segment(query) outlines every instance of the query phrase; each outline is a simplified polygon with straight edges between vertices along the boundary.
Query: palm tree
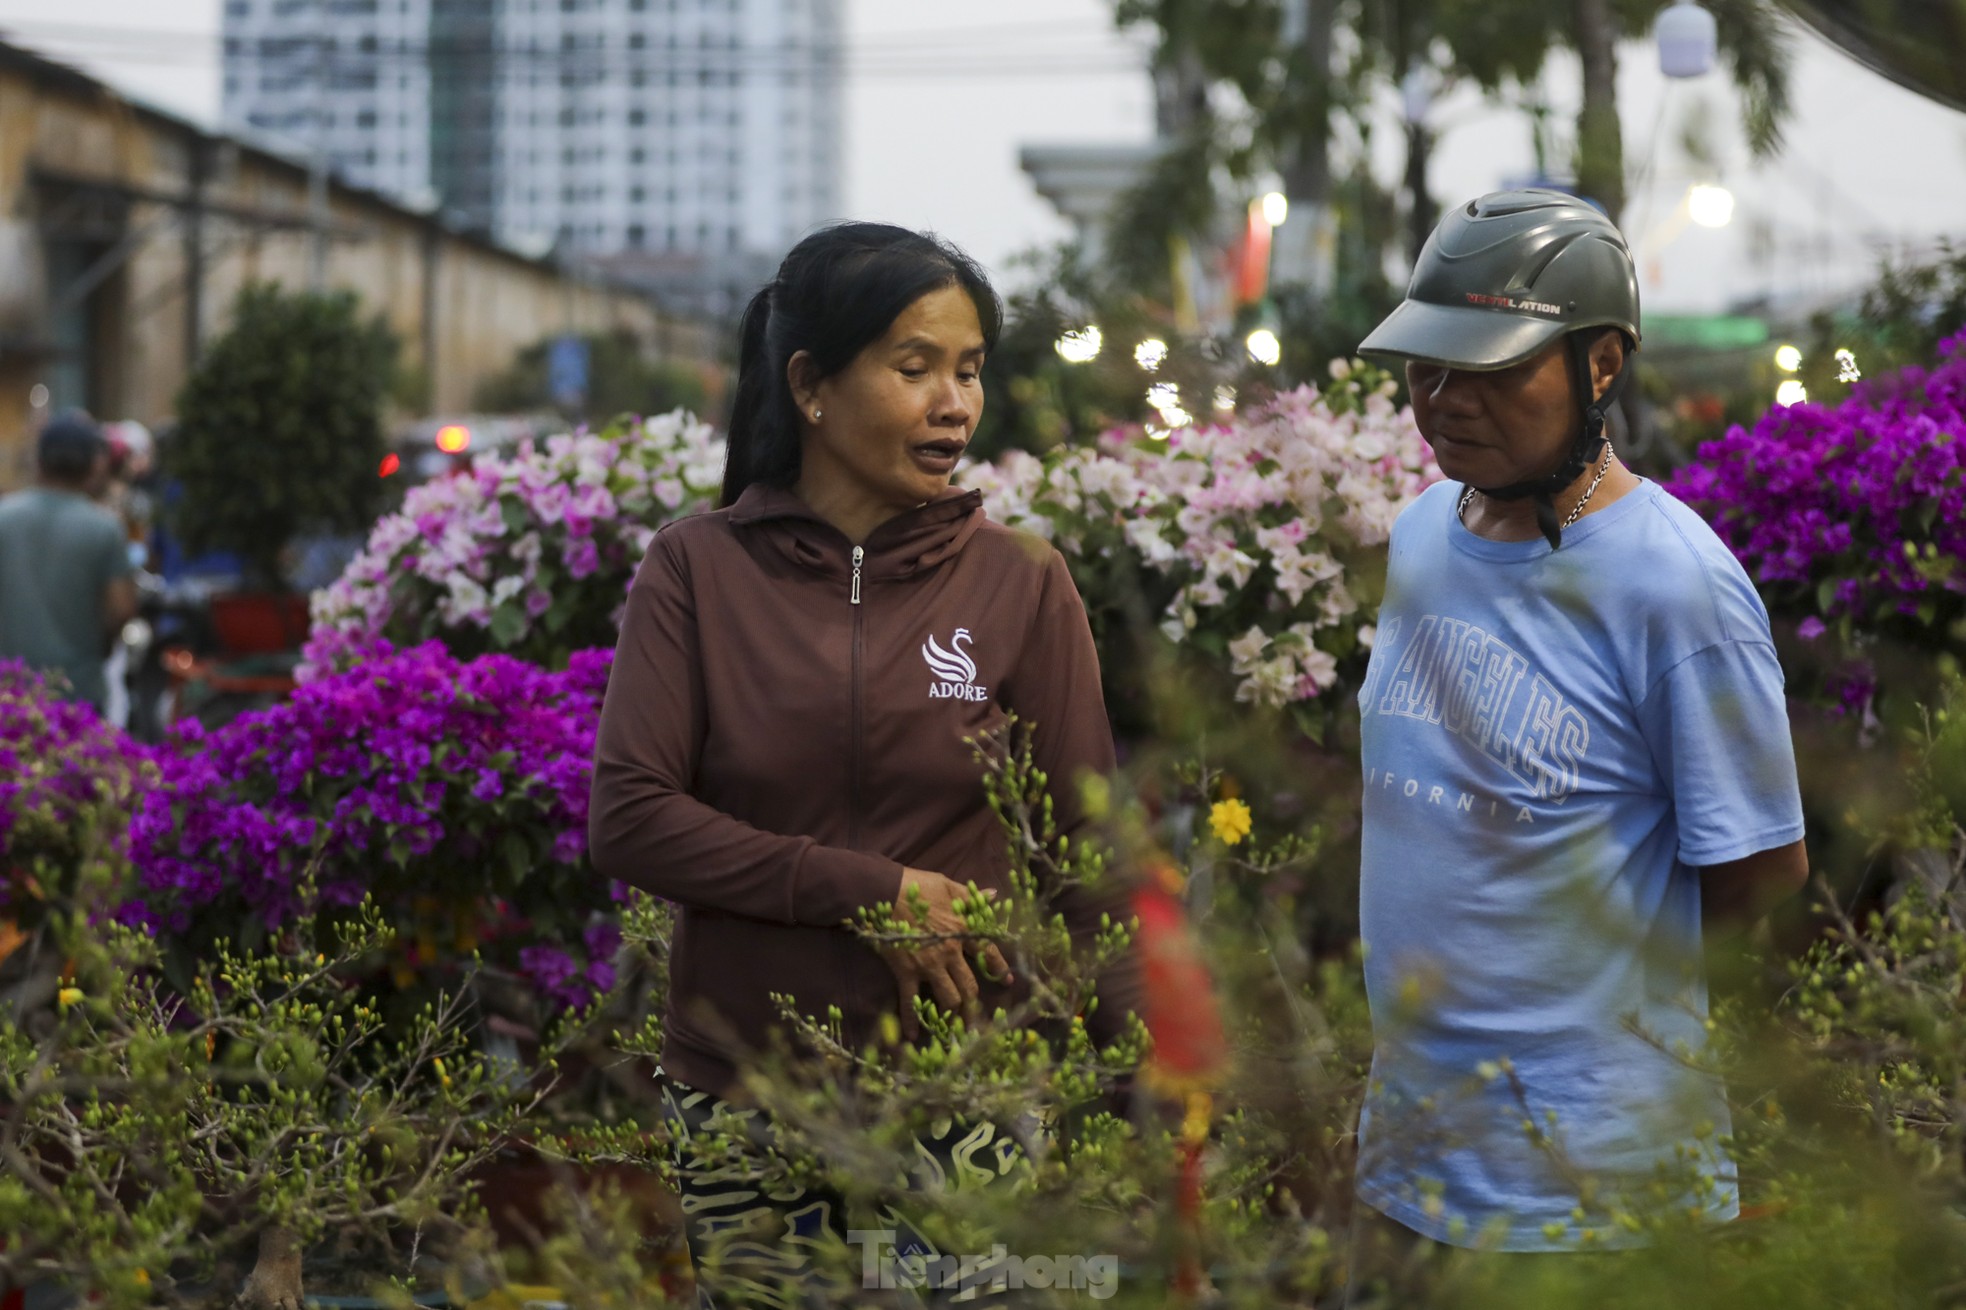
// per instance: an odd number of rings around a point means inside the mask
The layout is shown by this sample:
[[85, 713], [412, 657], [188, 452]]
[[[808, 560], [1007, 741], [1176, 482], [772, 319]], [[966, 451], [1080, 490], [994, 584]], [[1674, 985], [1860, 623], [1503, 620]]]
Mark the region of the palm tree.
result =
[[[1642, 36], [1650, 32], [1665, 0], [1641, 0], [1616, 5], [1612, 0], [1568, 0], [1571, 20], [1563, 41], [1577, 51], [1582, 64], [1583, 100], [1577, 126], [1576, 179], [1579, 193], [1598, 201], [1615, 221], [1626, 203], [1626, 175], [1621, 127], [1616, 113], [1617, 41], [1622, 36]], [[1791, 53], [1785, 20], [1769, 0], [1701, 0], [1716, 20], [1720, 53], [1743, 104], [1743, 124], [1751, 154], [1758, 160], [1772, 156], [1780, 147], [1783, 127], [1790, 113], [1789, 84]]]
[[[1442, 48], [1447, 60], [1437, 71], [1444, 78], [1466, 78], [1494, 95], [1536, 82], [1552, 52], [1562, 47], [1575, 51], [1581, 64], [1582, 98], [1576, 128], [1574, 165], [1577, 191], [1601, 204], [1614, 221], [1625, 209], [1627, 176], [1622, 131], [1616, 108], [1618, 40], [1646, 36], [1669, 0], [1361, 0], [1376, 10], [1368, 24], [1398, 71]], [[1772, 0], [1700, 0], [1715, 17], [1720, 54], [1743, 102], [1743, 125], [1752, 155], [1763, 160], [1780, 148], [1782, 130], [1791, 110], [1789, 95], [1791, 58], [1786, 22]]]
[[[1168, 147], [1159, 167], [1119, 217], [1116, 250], [1150, 257], [1165, 250], [1169, 235], [1206, 240], [1216, 219], [1210, 184], [1224, 173], [1240, 179], [1271, 169], [1281, 174], [1294, 211], [1308, 216], [1327, 209], [1335, 198], [1328, 146], [1334, 120], [1342, 113], [1362, 111], [1376, 52], [1372, 46], [1338, 49], [1332, 34], [1342, 24], [1355, 22], [1364, 0], [1115, 0], [1115, 20], [1122, 26], [1150, 24], [1158, 37], [1152, 63], [1157, 92], [1157, 129]], [[1224, 120], [1209, 89], [1233, 87], [1246, 111]]]
[[[1163, 128], [1207, 126], [1207, 101], [1196, 89], [1200, 78], [1234, 85], [1249, 107], [1252, 138], [1216, 153], [1246, 165], [1260, 157], [1282, 174], [1293, 203], [1322, 208], [1331, 202], [1330, 135], [1335, 114], [1360, 107], [1373, 80], [1394, 81], [1445, 52], [1437, 71], [1445, 78], [1470, 80], [1493, 94], [1534, 83], [1557, 48], [1576, 50], [1582, 65], [1582, 108], [1577, 122], [1575, 167], [1578, 188], [1616, 218], [1625, 207], [1626, 167], [1616, 103], [1617, 41], [1646, 35], [1668, 0], [1114, 0], [1118, 23], [1153, 23], [1161, 37], [1154, 57], [1158, 82], [1179, 92], [1164, 98]], [[1716, 19], [1721, 55], [1743, 99], [1744, 125], [1752, 154], [1763, 159], [1778, 149], [1789, 104], [1790, 51], [1784, 23], [1772, 0], [1703, 0]], [[1414, 211], [1430, 213], [1423, 168], [1414, 168], [1408, 182]], [[1358, 40], [1335, 43], [1332, 33], [1349, 28]], [[1424, 152], [1427, 139], [1415, 132], [1409, 147]]]

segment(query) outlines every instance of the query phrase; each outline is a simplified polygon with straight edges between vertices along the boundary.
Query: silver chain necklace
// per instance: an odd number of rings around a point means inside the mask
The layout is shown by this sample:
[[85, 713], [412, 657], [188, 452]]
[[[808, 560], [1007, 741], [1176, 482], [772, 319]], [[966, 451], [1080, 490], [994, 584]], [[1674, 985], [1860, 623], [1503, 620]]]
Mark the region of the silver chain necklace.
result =
[[[1573, 525], [1585, 510], [1606, 474], [1613, 452], [1612, 444], [1607, 439], [1605, 449], [1595, 473], [1580, 500], [1559, 526], [1559, 530], [1566, 530]], [[1465, 522], [1465, 512], [1477, 491], [1471, 485], [1465, 492], [1457, 507], [1457, 517]]]

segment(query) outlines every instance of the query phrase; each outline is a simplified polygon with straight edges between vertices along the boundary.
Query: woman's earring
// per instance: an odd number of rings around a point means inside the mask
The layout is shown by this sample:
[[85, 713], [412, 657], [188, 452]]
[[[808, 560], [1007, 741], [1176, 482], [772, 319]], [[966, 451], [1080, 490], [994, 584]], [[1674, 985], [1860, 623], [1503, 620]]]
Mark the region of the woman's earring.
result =
[[816, 408], [813, 412], [812, 416], [815, 423], [819, 422], [822, 416], [822, 411]]

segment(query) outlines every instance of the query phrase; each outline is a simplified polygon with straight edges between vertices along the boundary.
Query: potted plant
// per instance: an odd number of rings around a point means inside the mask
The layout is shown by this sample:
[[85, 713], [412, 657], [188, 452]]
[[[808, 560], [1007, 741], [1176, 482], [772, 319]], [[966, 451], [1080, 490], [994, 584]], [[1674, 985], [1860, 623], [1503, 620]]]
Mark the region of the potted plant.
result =
[[232, 325], [200, 358], [178, 395], [179, 430], [167, 456], [168, 473], [182, 486], [172, 525], [189, 551], [228, 550], [241, 560], [243, 593], [213, 608], [221, 642], [236, 651], [297, 649], [306, 635], [305, 602], [284, 583], [284, 559], [292, 542], [307, 534], [350, 534], [366, 529], [382, 506], [383, 486], [377, 472], [385, 452], [381, 413], [398, 345], [381, 320], [364, 321], [353, 293], [291, 293], [269, 283], [248, 286], [235, 302]]

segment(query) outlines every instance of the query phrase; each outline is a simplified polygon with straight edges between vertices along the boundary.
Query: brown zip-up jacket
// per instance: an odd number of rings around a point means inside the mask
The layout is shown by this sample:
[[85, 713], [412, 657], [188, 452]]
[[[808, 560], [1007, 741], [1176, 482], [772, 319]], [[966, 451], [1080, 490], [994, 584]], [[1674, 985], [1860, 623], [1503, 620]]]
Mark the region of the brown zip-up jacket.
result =
[[[899, 1011], [898, 985], [879, 954], [842, 927], [859, 908], [896, 899], [904, 865], [1007, 891], [1008, 850], [968, 739], [1001, 727], [1008, 711], [1032, 728], [1035, 761], [1050, 777], [1060, 831], [1080, 825], [1079, 776], [1115, 767], [1089, 623], [1063, 558], [1043, 540], [987, 522], [977, 494], [953, 490], [882, 525], [858, 549], [789, 491], [754, 485], [730, 508], [673, 522], [657, 532], [632, 586], [599, 726], [590, 811], [590, 851], [596, 870], [678, 904], [662, 1065], [675, 1080], [723, 1096], [734, 1090], [738, 1068], [779, 1021], [772, 993], [790, 994], [807, 1015], [838, 1007], [854, 1050], [877, 1038], [881, 1017]], [[1130, 957], [1106, 971], [1090, 1026], [1103, 1040], [1139, 1005], [1139, 962]], [[1071, 890], [1059, 904], [1076, 933], [1096, 932], [1101, 912], [1125, 919], [1124, 888]], [[978, 975], [984, 1014], [1014, 994]]]

